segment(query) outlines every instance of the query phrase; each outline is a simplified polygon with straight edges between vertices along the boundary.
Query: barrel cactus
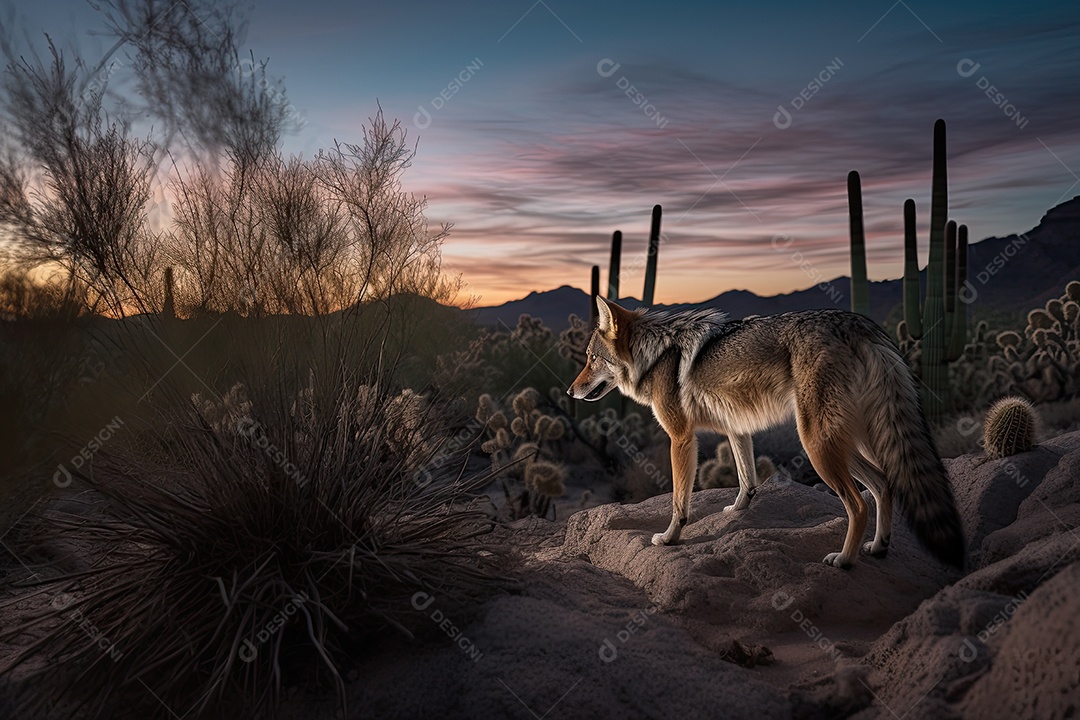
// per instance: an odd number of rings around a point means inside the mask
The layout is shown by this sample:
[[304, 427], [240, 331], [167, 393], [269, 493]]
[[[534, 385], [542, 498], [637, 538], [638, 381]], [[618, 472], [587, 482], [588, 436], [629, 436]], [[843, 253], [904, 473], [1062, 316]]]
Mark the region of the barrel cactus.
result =
[[983, 437], [985, 450], [988, 456], [995, 458], [1003, 458], [1031, 450], [1035, 445], [1036, 416], [1032, 404], [1025, 399], [1017, 396], [1008, 396], [997, 401], [992, 405], [985, 419]]

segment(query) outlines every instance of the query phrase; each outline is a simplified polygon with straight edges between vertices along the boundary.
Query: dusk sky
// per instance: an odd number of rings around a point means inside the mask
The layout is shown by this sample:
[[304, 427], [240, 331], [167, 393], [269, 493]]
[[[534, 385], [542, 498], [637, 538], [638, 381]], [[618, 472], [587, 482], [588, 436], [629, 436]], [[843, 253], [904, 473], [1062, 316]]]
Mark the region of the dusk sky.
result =
[[[419, 139], [418, 156], [405, 178], [406, 188], [429, 199], [428, 220], [455, 224], [443, 250], [447, 268], [461, 274], [484, 306], [565, 284], [587, 289], [590, 265], [601, 265], [605, 285], [612, 230], [624, 231], [623, 293], [640, 297], [650, 208], [659, 202], [665, 209], [656, 294], [658, 303], [703, 301], [731, 288], [770, 294], [801, 289], [849, 272], [846, 176], [853, 169], [862, 173], [870, 277], [878, 280], [902, 275], [902, 203], [909, 196], [918, 203], [922, 263], [927, 253], [932, 126], [938, 116], [948, 122], [950, 217], [969, 225], [973, 240], [1031, 229], [1047, 209], [1080, 193], [1080, 7], [1075, 0], [1040, 4], [903, 1], [814, 3], [567, 2], [560, 0], [365, 3], [257, 1], [250, 8], [246, 44], [283, 83], [305, 127], [285, 140], [283, 151], [311, 156], [334, 140], [359, 141], [361, 125], [380, 105]], [[109, 41], [86, 33], [101, 24], [88, 4], [45, 0], [16, 8], [18, 22], [40, 40], [42, 30], [91, 54]]]

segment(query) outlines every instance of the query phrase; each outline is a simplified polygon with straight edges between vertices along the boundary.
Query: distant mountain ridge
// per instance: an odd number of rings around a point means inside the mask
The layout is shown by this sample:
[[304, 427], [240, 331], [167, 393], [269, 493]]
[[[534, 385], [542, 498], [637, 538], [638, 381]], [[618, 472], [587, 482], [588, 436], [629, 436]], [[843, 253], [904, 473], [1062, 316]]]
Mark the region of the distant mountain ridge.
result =
[[[1036, 227], [1026, 233], [999, 238], [993, 237], [969, 244], [967, 295], [980, 310], [1021, 317], [1031, 308], [1061, 294], [1067, 281], [1080, 279], [1080, 195], [1049, 210]], [[822, 308], [850, 309], [850, 277], [841, 276], [808, 288], [784, 294], [764, 297], [747, 290], [730, 290], [701, 303], [686, 303], [655, 307], [667, 309], [682, 309], [694, 307], [716, 307], [734, 318]], [[466, 315], [479, 324], [515, 327], [521, 313], [540, 318], [552, 329], [565, 329], [570, 313], [587, 318], [590, 313], [588, 293], [566, 285], [553, 290], [529, 293], [526, 297], [499, 305], [470, 309]], [[902, 278], [869, 283], [870, 315], [880, 323], [901, 312]], [[622, 297], [619, 303], [631, 308], [640, 307], [640, 300]], [[925, 268], [921, 274], [925, 292]], [[925, 241], [920, 249], [925, 253]]]

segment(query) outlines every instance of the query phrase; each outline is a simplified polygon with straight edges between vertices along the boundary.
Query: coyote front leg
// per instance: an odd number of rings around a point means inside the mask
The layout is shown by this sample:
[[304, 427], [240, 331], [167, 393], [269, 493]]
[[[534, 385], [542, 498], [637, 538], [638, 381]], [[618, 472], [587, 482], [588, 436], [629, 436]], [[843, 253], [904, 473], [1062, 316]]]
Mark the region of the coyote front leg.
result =
[[687, 435], [672, 437], [671, 450], [673, 489], [673, 509], [671, 523], [665, 532], [654, 534], [651, 541], [655, 545], [669, 544], [678, 541], [683, 526], [687, 523], [690, 499], [697, 468], [697, 439], [692, 431]]
[[756, 474], [756, 466], [754, 458], [752, 435], [729, 434], [728, 439], [732, 449], [739, 481], [739, 491], [734, 504], [725, 507], [724, 512], [738, 511], [746, 508], [756, 491], [759, 481]]

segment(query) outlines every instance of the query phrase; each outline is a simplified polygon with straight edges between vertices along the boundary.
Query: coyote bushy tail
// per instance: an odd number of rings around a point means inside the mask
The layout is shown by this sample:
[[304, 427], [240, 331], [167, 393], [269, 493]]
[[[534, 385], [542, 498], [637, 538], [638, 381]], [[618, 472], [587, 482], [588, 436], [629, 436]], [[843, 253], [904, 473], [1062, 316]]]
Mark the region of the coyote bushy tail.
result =
[[868, 435], [877, 459], [889, 481], [891, 490], [909, 525], [922, 545], [941, 561], [958, 568], [963, 568], [966, 555], [963, 531], [946, 471], [936, 449], [930, 428], [923, 413], [917, 379], [890, 341], [880, 344], [882, 372], [877, 379], [882, 383], [877, 392], [867, 393], [868, 403], [866, 414]]

